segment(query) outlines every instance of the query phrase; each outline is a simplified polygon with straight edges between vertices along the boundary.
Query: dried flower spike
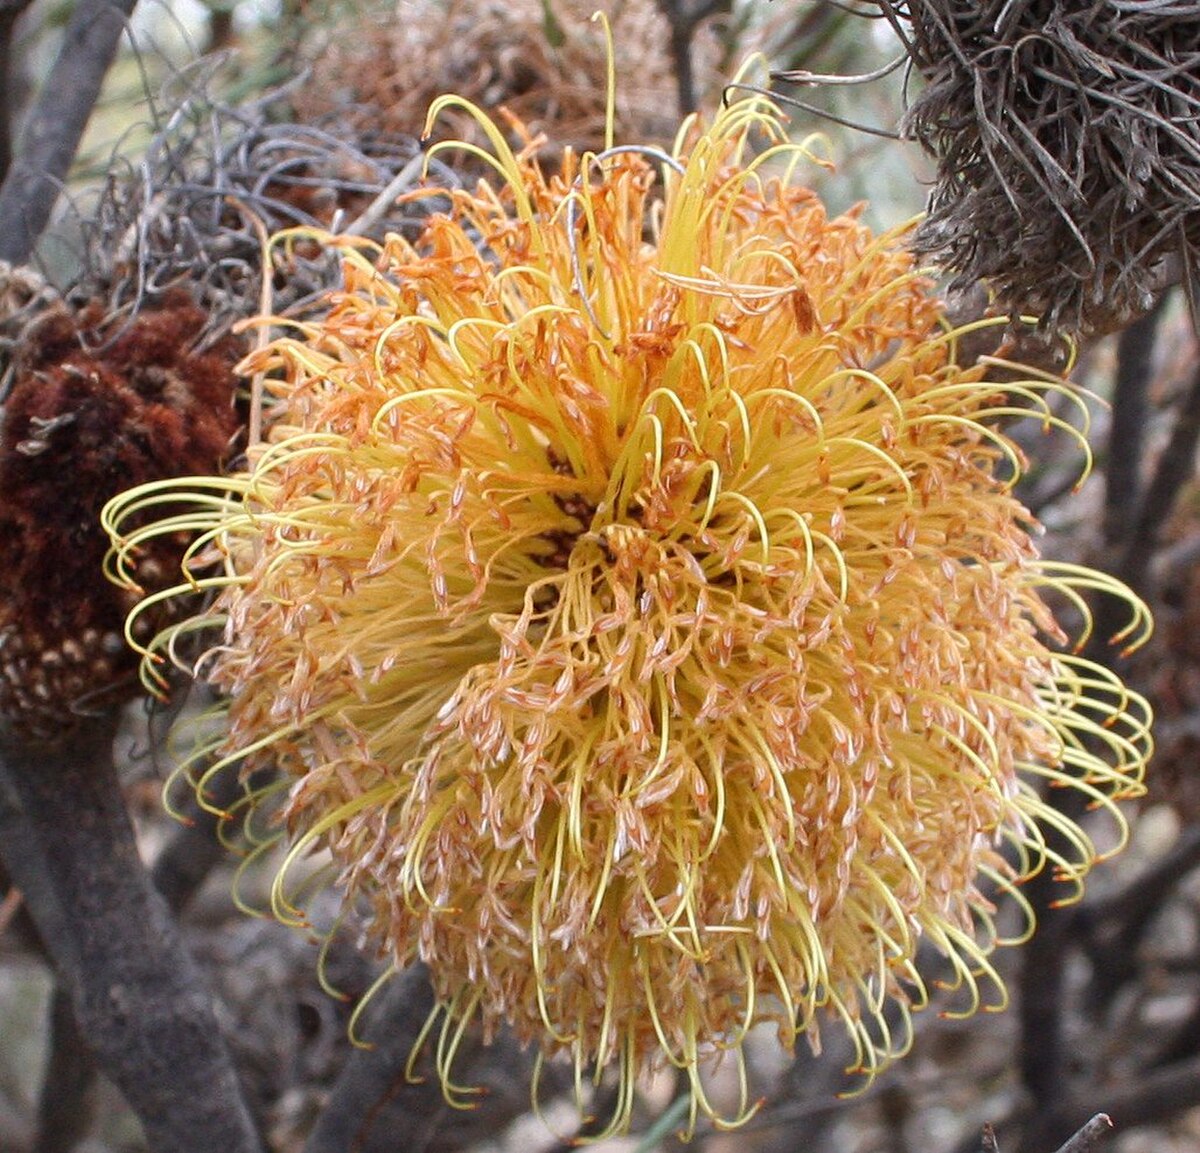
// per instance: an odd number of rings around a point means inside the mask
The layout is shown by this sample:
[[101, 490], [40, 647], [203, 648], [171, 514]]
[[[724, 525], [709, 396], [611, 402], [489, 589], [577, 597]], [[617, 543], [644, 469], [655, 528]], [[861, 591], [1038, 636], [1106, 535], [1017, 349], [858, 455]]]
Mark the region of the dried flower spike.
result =
[[1200, 3], [1063, 4], [1046, 0], [911, 0], [904, 6], [878, 0], [893, 17], [903, 13], [912, 60], [927, 82], [906, 117], [907, 130], [938, 159], [938, 175], [927, 218], [916, 235], [918, 249], [943, 259], [961, 287], [984, 277], [995, 288], [1001, 306], [1041, 316], [1046, 323], [1070, 330], [1109, 330], [1148, 308], [1164, 279], [1163, 259], [1180, 259], [1186, 284], [1200, 286]]
[[[474, 114], [491, 138], [500, 185], [459, 193], [418, 242], [345, 243], [345, 287], [321, 314], [246, 364], [274, 377], [273, 434], [244, 476], [135, 489], [107, 509], [117, 576], [158, 533], [189, 525], [226, 560], [213, 607], [185, 627], [224, 630], [197, 670], [227, 695], [230, 730], [219, 766], [278, 764], [286, 779], [275, 789], [292, 847], [274, 896], [280, 916], [302, 922], [287, 874], [310, 851], [329, 849], [348, 903], [368, 910], [371, 935], [397, 966], [427, 961], [445, 1014], [437, 1058], [449, 1095], [456, 1043], [474, 1019], [490, 1034], [505, 1023], [546, 1054], [567, 1053], [582, 1079], [617, 1065], [623, 1090], [612, 1125], [628, 1123], [637, 1074], [668, 1062], [687, 1073], [696, 1110], [714, 1114], [699, 1069], [768, 1019], [788, 1046], [830, 1017], [847, 1029], [867, 1077], [908, 1044], [910, 1010], [927, 999], [914, 956], [925, 941], [948, 958], [964, 1014], [1005, 1001], [988, 956], [999, 939], [986, 889], [1006, 890], [1050, 862], [1070, 899], [1099, 854], [1090, 836], [1043, 798], [1045, 784], [1076, 789], [1124, 830], [1116, 799], [1137, 793], [1150, 744], [1147, 705], [1110, 672], [1069, 652], [1041, 591], [1051, 587], [1080, 608], [1092, 589], [1124, 598], [1135, 615], [1124, 639], [1135, 644], [1150, 626], [1140, 601], [1101, 573], [1037, 560], [1030, 517], [1010, 493], [1020, 454], [989, 421], [1028, 410], [1055, 422], [1045, 394], [1072, 395], [1059, 380], [1027, 379], [1001, 388], [955, 363], [955, 339], [897, 231], [876, 237], [852, 215], [831, 219], [791, 172], [808, 154], [785, 143], [774, 107], [759, 98], [732, 105], [659, 170], [636, 150], [616, 149], [547, 177], [463, 100], [435, 102]], [[156, 526], [126, 528], [156, 502], [190, 495], [194, 511]], [[147, 677], [182, 648], [178, 629], [148, 646]]]
[[[176, 291], [129, 323], [105, 316], [102, 306], [90, 305], [75, 313], [57, 305], [24, 330], [17, 345], [12, 390], [6, 401], [0, 444], [0, 547], [6, 560], [0, 578], [0, 715], [34, 737], [57, 737], [79, 710], [116, 705], [137, 692], [136, 662], [122, 639], [124, 620], [135, 599], [103, 580], [102, 563], [109, 543], [97, 520], [105, 501], [130, 485], [201, 470], [216, 470], [230, 454], [239, 423], [233, 405], [240, 343], [229, 338], [202, 352], [189, 347], [207, 319], [185, 294]], [[158, 589], [173, 578], [185, 544], [160, 538], [143, 566], [143, 579]], [[145, 622], [148, 634], [167, 623], [162, 614]]]

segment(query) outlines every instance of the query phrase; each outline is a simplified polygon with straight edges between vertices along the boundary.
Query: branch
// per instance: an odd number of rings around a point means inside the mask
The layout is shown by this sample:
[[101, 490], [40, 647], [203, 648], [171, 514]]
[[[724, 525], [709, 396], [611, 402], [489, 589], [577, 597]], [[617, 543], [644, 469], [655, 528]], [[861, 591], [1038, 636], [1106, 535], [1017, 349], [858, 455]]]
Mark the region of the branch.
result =
[[[1178, 409], [1168, 442], [1158, 460], [1154, 473], [1132, 515], [1122, 519], [1121, 529], [1126, 533], [1113, 574], [1144, 596], [1151, 591], [1147, 586], [1153, 570], [1152, 564], [1160, 532], [1173, 509], [1179, 492], [1195, 473], [1195, 456], [1200, 437], [1200, 364], [1198, 360], [1191, 381]], [[1111, 667], [1114, 657], [1109, 648], [1109, 640], [1125, 624], [1128, 608], [1118, 597], [1104, 596], [1096, 606], [1093, 633], [1084, 655]], [[1136, 497], [1130, 494], [1131, 505]]]
[[243, 1099], [207, 993], [161, 897], [153, 889], [139, 857], [112, 760], [113, 721], [103, 718], [86, 722], [51, 749], [33, 746], [6, 731], [0, 733], [0, 848], [10, 875], [21, 890], [64, 989], [69, 992], [79, 1030], [141, 1121], [149, 1147], [181, 1153], [258, 1153], [261, 1147]]
[[1104, 900], [1081, 905], [1075, 913], [1075, 927], [1082, 946], [1092, 962], [1092, 974], [1089, 998], [1095, 1007], [1107, 1005], [1123, 985], [1135, 977], [1139, 967], [1138, 948], [1147, 929], [1178, 885], [1200, 866], [1200, 827], [1192, 826], [1184, 830], [1170, 849], [1120, 891]]
[[41, 1094], [38, 1103], [38, 1119], [33, 1153], [71, 1153], [87, 1134], [92, 1112], [90, 1099], [96, 1076], [95, 1058], [84, 1043], [75, 1020], [70, 992], [61, 981], [55, 984], [50, 1001], [48, 1050]]
[[1144, 571], [1160, 528], [1172, 510], [1179, 491], [1194, 474], [1196, 449], [1200, 439], [1200, 360], [1194, 367], [1193, 378], [1183, 399], [1168, 442], [1160, 458], [1154, 475], [1147, 488], [1129, 546], [1127, 557], [1130, 562], [1137, 556], [1142, 557], [1139, 573]]
[[425, 966], [416, 965], [394, 978], [379, 998], [378, 1015], [366, 1035], [372, 1048], [353, 1051], [305, 1145], [305, 1153], [353, 1153], [366, 1148], [381, 1110], [392, 1101], [405, 1102], [406, 1132], [388, 1135], [393, 1147], [401, 1147], [408, 1153], [419, 1153], [427, 1146], [447, 1107], [437, 1076], [415, 1084], [406, 1081], [405, 1072], [412, 1050], [434, 1004]]
[[211, 810], [231, 807], [244, 790], [235, 773], [218, 773], [209, 787], [207, 798], [209, 807], [202, 807], [194, 797], [189, 797], [182, 806], [181, 816], [186, 821], [175, 830], [153, 862], [150, 875], [152, 883], [173, 913], [179, 914], [190, 901], [216, 864], [230, 855], [218, 836], [222, 819]]
[[[90, 1119], [92, 1092], [97, 1072], [94, 1056], [80, 1035], [72, 1008], [70, 990], [61, 982], [55, 984], [50, 1007], [46, 1065], [39, 1097], [36, 1136], [32, 1153], [70, 1153], [84, 1136]], [[182, 811], [187, 823], [178, 828], [154, 860], [150, 873], [150, 880], [173, 914], [179, 915], [216, 864], [226, 853], [217, 835], [219, 819], [192, 798]], [[232, 804], [241, 788], [235, 774], [220, 774], [209, 801], [219, 809]], [[39, 939], [35, 944], [44, 956], [46, 951]]]
[[15, 80], [12, 58], [12, 43], [17, 19], [32, 0], [0, 0], [0, 101], [0, 182], [4, 178], [10, 166], [12, 157], [12, 137], [16, 118], [13, 103]]
[[[46, 1019], [47, 1043], [31, 1153], [71, 1153], [88, 1132], [93, 1113], [93, 1088], [96, 1078], [95, 1059], [79, 1035], [69, 995], [60, 982], [54, 982]], [[9, 891], [0, 906], [0, 937], [10, 928], [20, 947], [47, 961], [47, 952], [22, 893], [10, 880], [0, 855], [0, 888], [7, 886]], [[0, 845], [7, 844], [12, 853], [28, 846], [20, 808], [4, 779], [0, 777]]]
[[0, 188], [0, 259], [16, 264], [26, 263], [48, 222], [69, 169], [136, 0], [79, 0], [65, 31], [63, 45], [27, 119], [13, 163]]
[[676, 80], [680, 115], [685, 116], [695, 111], [698, 103], [694, 75], [692, 47], [695, 34], [701, 22], [718, 13], [727, 13], [732, 9], [729, 0], [657, 0], [657, 6], [667, 20], [670, 31], [670, 51]]
[[[1065, 1003], [1065, 963], [1073, 942], [1072, 933], [1075, 909], [1054, 907], [1062, 894], [1062, 884], [1054, 879], [1053, 870], [1047, 865], [1028, 881], [1023, 891], [1034, 913], [1037, 930], [1022, 948], [1019, 979], [1018, 1016], [1020, 1024], [1018, 1061], [1022, 1084], [1029, 1091], [1035, 1110], [1040, 1113], [1050, 1110], [1061, 1096], [1066, 1054], [1062, 1017]], [[1079, 816], [1077, 799], [1072, 795], [1054, 797], [1058, 809], [1074, 819]]]
[[[468, 1107], [448, 1105], [434, 1062], [441, 1022], [434, 1026], [434, 1036], [413, 1059], [413, 1049], [435, 1004], [426, 966], [416, 964], [390, 980], [369, 1008], [364, 1035], [371, 1048], [358, 1048], [348, 1059], [305, 1145], [305, 1153], [420, 1153], [426, 1150], [470, 1149], [494, 1137], [529, 1108], [533, 1058], [506, 1029], [485, 1047], [478, 1027], [465, 1030], [453, 1058], [455, 1079], [471, 1098]], [[567, 1087], [561, 1066], [545, 1068], [539, 1086], [539, 1100], [550, 1101]]]
[[1118, 340], [1116, 381], [1114, 388], [1106, 474], [1104, 535], [1107, 545], [1118, 547], [1130, 537], [1142, 489], [1141, 473], [1144, 432], [1149, 420], [1148, 387], [1152, 373], [1154, 347], [1164, 298], [1160, 297], [1155, 306], [1124, 329]]

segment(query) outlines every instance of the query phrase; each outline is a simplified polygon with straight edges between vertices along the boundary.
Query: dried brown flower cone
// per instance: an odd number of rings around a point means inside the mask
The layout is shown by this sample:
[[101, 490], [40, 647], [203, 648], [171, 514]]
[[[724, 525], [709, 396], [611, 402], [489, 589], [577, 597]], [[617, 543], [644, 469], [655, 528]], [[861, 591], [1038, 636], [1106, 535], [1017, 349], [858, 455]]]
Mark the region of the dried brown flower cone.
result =
[[1163, 278], [1162, 260], [1179, 253], [1186, 272], [1200, 266], [1200, 3], [1060, 3], [1053, 0], [914, 0], [901, 6], [881, 1], [909, 36], [911, 57], [928, 84], [908, 112], [905, 128], [938, 159], [938, 176], [916, 247], [943, 260], [959, 287], [986, 278], [1006, 309], [1039, 315], [1047, 325], [1086, 331], [1108, 330], [1148, 307]]
[[[97, 518], [105, 501], [123, 488], [150, 479], [218, 469], [231, 452], [239, 424], [234, 405], [235, 377], [232, 369], [242, 348], [232, 337], [199, 352], [190, 346], [207, 319], [186, 294], [174, 292], [105, 339], [105, 317], [97, 305], [75, 314], [60, 306], [26, 329], [16, 356], [14, 385], [6, 404], [0, 439], [0, 547], [6, 560], [0, 573], [0, 713], [32, 736], [52, 736], [88, 705], [111, 706], [136, 687], [135, 660], [122, 639], [123, 620], [132, 602], [130, 594], [107, 582], [102, 569], [108, 542]], [[167, 538], [145, 552], [138, 573], [148, 588], [160, 587], [178, 565], [183, 545]]]

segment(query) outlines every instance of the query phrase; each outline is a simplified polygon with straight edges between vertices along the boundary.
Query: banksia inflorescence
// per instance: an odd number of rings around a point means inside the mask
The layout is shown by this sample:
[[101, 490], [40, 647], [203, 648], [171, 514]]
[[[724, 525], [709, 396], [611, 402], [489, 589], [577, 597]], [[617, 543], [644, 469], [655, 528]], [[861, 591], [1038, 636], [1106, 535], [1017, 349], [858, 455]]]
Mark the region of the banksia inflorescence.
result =
[[[63, 305], [51, 306], [19, 338], [0, 439], [0, 544], [6, 560], [0, 579], [0, 715], [22, 732], [41, 739], [62, 734], [77, 714], [111, 706], [138, 693], [137, 662], [123, 640], [124, 619], [134, 601], [102, 577], [102, 563], [109, 544], [97, 517], [106, 500], [135, 483], [217, 468], [232, 455], [239, 422], [233, 405], [237, 380], [232, 370], [244, 348], [232, 337], [200, 351], [192, 347], [207, 318], [184, 293], [173, 293], [129, 322], [111, 318], [95, 303], [75, 313]], [[187, 539], [158, 538], [141, 571], [146, 583], [161, 588], [177, 570]], [[168, 619], [161, 615], [142, 626], [150, 630]]]
[[[117, 578], [132, 582], [137, 555], [162, 533], [198, 529], [195, 563], [223, 557], [223, 573], [195, 572], [195, 588], [220, 591], [211, 606], [146, 647], [149, 679], [205, 625], [218, 631], [195, 670], [226, 694], [229, 728], [214, 769], [278, 765], [283, 778], [253, 799], [278, 802], [292, 848], [275, 890], [277, 912], [299, 922], [288, 873], [307, 852], [328, 849], [348, 904], [366, 912], [370, 934], [396, 966], [424, 959], [445, 1013], [437, 1062], [449, 1093], [457, 1041], [473, 1019], [570, 1057], [580, 1075], [617, 1065], [623, 1090], [613, 1124], [628, 1122], [636, 1074], [669, 1061], [690, 1077], [694, 1109], [714, 1112], [698, 1070], [711, 1056], [734, 1054], [755, 1022], [774, 1021], [786, 1045], [833, 1019], [850, 1033], [864, 1075], [907, 1046], [910, 1010], [928, 998], [914, 959], [923, 941], [944, 955], [963, 1013], [1003, 1003], [1003, 987], [987, 956], [1000, 937], [990, 897], [1049, 864], [1072, 898], [1099, 852], [1088, 834], [1044, 799], [1044, 785], [1075, 789], [1124, 829], [1116, 800], [1138, 792], [1149, 745], [1147, 705], [1110, 672], [1069, 651], [1042, 592], [1052, 589], [1087, 620], [1083, 594], [1099, 589], [1131, 603], [1130, 644], [1149, 628], [1141, 602], [1101, 573], [1037, 559], [1034, 522], [1011, 493], [1021, 457], [994, 422], [1028, 410], [1055, 422], [1045, 394], [1073, 395], [1055, 378], [999, 386], [955, 362], [956, 339], [898, 231], [875, 237], [853, 214], [832, 219], [791, 175], [808, 154], [783, 141], [775, 109], [758, 98], [733, 105], [670, 157], [612, 148], [548, 176], [463, 101], [446, 97], [434, 105], [475, 114], [492, 143], [499, 186], [459, 192], [418, 241], [344, 242], [344, 287], [317, 316], [248, 361], [277, 394], [270, 437], [244, 474], [135, 488], [107, 509]], [[191, 510], [138, 528], [148, 509], [191, 498]]]
[[1063, 4], [1046, 0], [906, 0], [878, 0], [906, 38], [913, 62], [927, 82], [906, 116], [907, 130], [937, 157], [938, 173], [927, 218], [916, 235], [918, 249], [941, 258], [963, 286], [986, 278], [1003, 307], [1038, 314], [1049, 324], [1072, 330], [1109, 330], [1149, 307], [1166, 276], [1162, 263], [1168, 256], [1182, 260], [1184, 277], [1197, 278], [1200, 244], [1200, 3], [1137, 3]]

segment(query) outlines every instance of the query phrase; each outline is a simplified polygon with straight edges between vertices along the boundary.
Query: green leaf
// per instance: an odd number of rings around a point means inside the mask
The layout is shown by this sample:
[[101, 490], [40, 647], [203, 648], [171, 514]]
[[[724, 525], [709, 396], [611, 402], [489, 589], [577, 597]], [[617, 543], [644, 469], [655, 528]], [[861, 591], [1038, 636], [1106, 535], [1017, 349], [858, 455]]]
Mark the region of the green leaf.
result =
[[552, 10], [551, 0], [541, 0], [543, 15], [543, 29], [548, 44], [555, 49], [561, 48], [566, 43], [566, 35], [562, 26]]
[[652, 1153], [663, 1139], [682, 1122], [688, 1111], [691, 1101], [690, 1094], [685, 1094], [674, 1101], [644, 1134], [635, 1149], [633, 1153]]

